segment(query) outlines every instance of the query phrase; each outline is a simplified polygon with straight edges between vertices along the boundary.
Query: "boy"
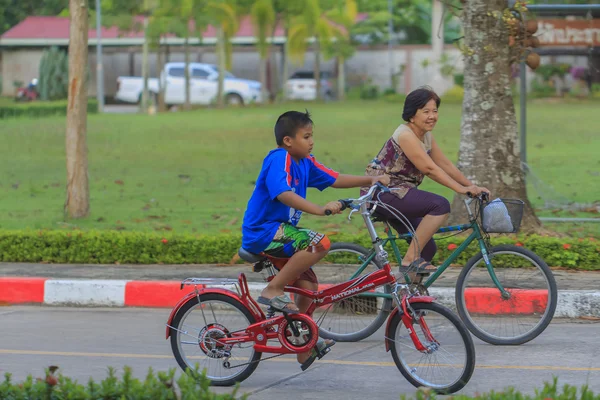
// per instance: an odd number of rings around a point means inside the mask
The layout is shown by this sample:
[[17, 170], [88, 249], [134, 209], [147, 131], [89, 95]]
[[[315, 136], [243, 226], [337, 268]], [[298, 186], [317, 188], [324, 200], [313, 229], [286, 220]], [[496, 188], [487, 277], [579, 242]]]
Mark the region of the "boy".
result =
[[[346, 175], [340, 174], [317, 162], [311, 153], [313, 146], [313, 123], [308, 112], [289, 111], [279, 116], [274, 129], [275, 137], [278, 148], [271, 151], [265, 158], [252, 195], [248, 203], [242, 226], [242, 247], [249, 252], [257, 254], [262, 253], [272, 257], [289, 259], [285, 265], [264, 289], [258, 299], [259, 303], [266, 304], [279, 311], [290, 313], [305, 312], [310, 305], [311, 299], [297, 295], [296, 305], [284, 292], [284, 286], [290, 285], [314, 291], [318, 289], [317, 278], [311, 267], [326, 255], [330, 247], [330, 241], [325, 235], [297, 227], [302, 212], [324, 216], [327, 209], [333, 214], [339, 213], [342, 205], [337, 201], [329, 202], [323, 207], [305, 200], [307, 188], [312, 187], [323, 190], [330, 186], [337, 188], [349, 188], [367, 186], [380, 182], [385, 185], [389, 184], [389, 177], [384, 175], [375, 177]], [[314, 352], [297, 355], [304, 371], [314, 360], [315, 356]], [[322, 341], [316, 345], [321, 353], [335, 342], [326, 344]]]

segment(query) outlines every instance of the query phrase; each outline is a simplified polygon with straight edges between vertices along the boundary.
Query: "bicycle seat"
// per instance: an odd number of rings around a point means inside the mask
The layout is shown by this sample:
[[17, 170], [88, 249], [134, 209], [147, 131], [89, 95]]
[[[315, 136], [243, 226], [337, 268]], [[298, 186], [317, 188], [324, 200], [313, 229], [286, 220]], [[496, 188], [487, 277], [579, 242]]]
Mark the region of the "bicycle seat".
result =
[[264, 260], [266, 257], [252, 253], [242, 248], [241, 247], [238, 251], [238, 256], [239, 254], [240, 258], [248, 262], [253, 263], [257, 263]]

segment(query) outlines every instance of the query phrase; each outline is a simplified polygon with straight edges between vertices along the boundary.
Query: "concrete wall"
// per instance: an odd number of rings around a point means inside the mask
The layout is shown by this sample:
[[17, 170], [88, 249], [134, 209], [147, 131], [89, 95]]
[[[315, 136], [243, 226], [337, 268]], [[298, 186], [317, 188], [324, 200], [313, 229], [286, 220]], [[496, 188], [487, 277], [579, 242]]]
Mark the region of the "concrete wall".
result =
[[2, 95], [10, 96], [14, 95], [14, 90], [13, 81], [22, 81], [25, 85], [34, 78], [37, 78], [39, 73], [39, 65], [42, 55], [42, 51], [33, 49], [31, 50], [12, 50], [2, 49], [1, 68], [2, 78], [3, 84]]
[[[359, 48], [352, 58], [346, 61], [346, 70], [348, 85], [353, 86], [368, 80], [382, 89], [391, 88], [390, 64], [396, 73], [404, 67], [404, 72], [397, 77], [397, 91], [406, 93], [422, 85], [433, 85], [435, 89], [442, 92], [453, 85], [452, 77], [436, 77], [430, 46], [416, 45], [412, 46], [399, 46], [393, 49], [391, 62], [386, 46]], [[14, 49], [3, 48], [0, 61], [3, 84], [3, 95], [13, 95], [13, 80], [27, 82], [38, 75], [38, 68], [43, 49]], [[106, 97], [113, 97], [117, 88], [116, 80], [118, 76], [141, 76], [142, 56], [139, 48], [105, 48], [103, 53], [105, 91]], [[232, 73], [243, 78], [259, 80], [259, 56], [254, 47], [239, 47], [234, 49]], [[281, 85], [282, 58], [281, 47], [273, 47], [271, 54], [271, 86], [276, 89]], [[193, 47], [190, 60], [197, 62], [218, 63], [213, 47]], [[580, 66], [587, 66], [588, 62], [586, 56], [544, 56], [541, 63], [562, 62]], [[444, 50], [447, 58], [446, 64], [453, 66], [457, 72], [462, 71], [464, 65], [460, 52], [454, 46], [446, 46]], [[90, 47], [89, 60], [91, 79], [88, 87], [90, 96], [96, 95], [96, 55], [94, 47]], [[315, 55], [309, 50], [300, 64], [290, 64], [289, 69], [290, 74], [300, 69], [313, 69]], [[168, 61], [184, 61], [184, 54], [181, 47], [170, 47]], [[149, 57], [151, 77], [157, 77], [157, 53], [151, 53]], [[321, 70], [335, 72], [335, 61], [322, 59]], [[533, 75], [529, 70], [528, 77]]]

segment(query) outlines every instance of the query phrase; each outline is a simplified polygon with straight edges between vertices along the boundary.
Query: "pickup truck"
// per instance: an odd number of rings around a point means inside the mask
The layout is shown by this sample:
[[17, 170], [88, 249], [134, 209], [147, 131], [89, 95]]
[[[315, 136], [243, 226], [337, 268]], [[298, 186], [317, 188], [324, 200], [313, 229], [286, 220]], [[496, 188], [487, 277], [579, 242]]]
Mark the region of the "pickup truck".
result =
[[[305, 100], [310, 101], [316, 99], [316, 81], [313, 71], [303, 70], [294, 73], [286, 82], [285, 89], [287, 92], [287, 98], [291, 100]], [[333, 98], [333, 83], [332, 85], [333, 75], [329, 72], [325, 71], [321, 71], [321, 92], [323, 99], [329, 99]]]
[[[210, 104], [216, 100], [219, 73], [218, 67], [212, 64], [198, 63], [189, 63], [190, 89], [190, 100], [192, 104]], [[166, 64], [159, 78], [148, 78], [148, 87], [151, 96], [157, 96], [159, 79], [165, 88], [165, 103], [170, 106], [185, 103], [185, 63], [179, 62], [172, 62]], [[261, 83], [257, 81], [236, 78], [233, 74], [226, 72], [224, 82], [224, 94], [226, 103], [239, 105], [262, 102], [261, 93]], [[116, 79], [118, 88], [114, 99], [129, 103], [140, 103], [143, 87], [143, 77], [120, 76]]]

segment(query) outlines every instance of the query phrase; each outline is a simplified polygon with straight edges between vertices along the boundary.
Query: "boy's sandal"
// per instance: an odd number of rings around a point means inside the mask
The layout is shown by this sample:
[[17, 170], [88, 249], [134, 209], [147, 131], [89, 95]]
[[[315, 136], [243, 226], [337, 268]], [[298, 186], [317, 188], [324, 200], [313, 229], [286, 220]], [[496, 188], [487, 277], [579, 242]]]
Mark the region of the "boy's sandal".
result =
[[285, 294], [282, 295], [278, 296], [269, 299], [259, 295], [258, 299], [257, 299], [259, 303], [267, 305], [278, 311], [291, 314], [299, 313], [299, 309], [293, 309], [289, 307], [290, 304], [294, 304], [290, 297]]
[[407, 266], [400, 266], [399, 268], [400, 272], [415, 272], [418, 274], [427, 274], [432, 273], [437, 271], [437, 267], [436, 267], [427, 261], [422, 258], [413, 261]]
[[331, 347], [337, 343], [333, 340], [326, 341], [320, 338], [319, 338], [315, 347], [311, 351], [310, 355], [306, 361], [301, 364], [301, 370], [305, 371], [317, 358], [320, 359], [326, 355], [330, 350]]

